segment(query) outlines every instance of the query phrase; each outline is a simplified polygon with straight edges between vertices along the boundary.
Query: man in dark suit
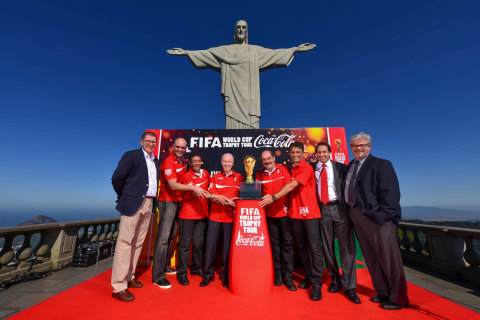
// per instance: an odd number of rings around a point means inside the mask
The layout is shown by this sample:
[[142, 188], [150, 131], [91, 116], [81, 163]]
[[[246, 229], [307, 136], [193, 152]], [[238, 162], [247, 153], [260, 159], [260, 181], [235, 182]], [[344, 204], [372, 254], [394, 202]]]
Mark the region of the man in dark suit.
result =
[[[332, 279], [332, 282], [328, 289], [329, 292], [334, 293], [339, 292], [343, 289], [345, 296], [352, 302], [357, 304], [361, 303], [360, 299], [355, 291], [357, 286], [355, 265], [356, 253], [355, 242], [352, 223], [348, 215], [348, 211], [343, 192], [346, 172], [346, 166], [342, 163], [335, 162], [330, 160], [331, 146], [326, 142], [319, 142], [316, 147], [316, 157], [318, 161], [312, 163], [315, 173], [317, 199], [322, 215], [320, 222], [321, 235], [325, 256], [326, 267], [328, 272]], [[335, 253], [335, 236], [338, 240], [342, 269], [342, 277], [340, 274]]]
[[374, 302], [381, 303], [381, 307], [388, 310], [399, 310], [409, 305], [406, 279], [399, 247], [397, 240], [396, 226], [401, 218], [400, 193], [398, 179], [390, 161], [374, 157], [370, 154], [371, 144], [371, 136], [362, 132], [351, 137], [350, 144], [355, 160], [351, 162], [347, 168], [348, 172], [346, 177], [345, 198], [349, 206], [349, 215], [353, 222], [359, 243], [377, 295], [369, 299]]
[[158, 187], [158, 160], [153, 154], [157, 141], [157, 136], [151, 132], [146, 132], [142, 136], [140, 141], [142, 148], [126, 152], [121, 159], [112, 177], [112, 184], [118, 198], [116, 208], [121, 214], [120, 224], [113, 264], [111, 282], [113, 289], [112, 296], [120, 301], [127, 302], [134, 300], [134, 296], [127, 288], [140, 288], [144, 285], [135, 278], [135, 270], [144, 240], [146, 236], [152, 213], [156, 207], [156, 199]]

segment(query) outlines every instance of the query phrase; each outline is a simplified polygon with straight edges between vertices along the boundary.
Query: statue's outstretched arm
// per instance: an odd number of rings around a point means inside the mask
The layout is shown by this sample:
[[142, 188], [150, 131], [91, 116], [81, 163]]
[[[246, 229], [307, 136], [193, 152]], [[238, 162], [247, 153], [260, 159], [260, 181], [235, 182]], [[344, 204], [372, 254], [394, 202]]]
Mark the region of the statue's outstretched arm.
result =
[[315, 48], [316, 46], [316, 44], [315, 44], [306, 43], [302, 44], [297, 47], [295, 47], [295, 52], [303, 52], [311, 50]]
[[175, 48], [167, 50], [167, 52], [168, 54], [182, 56], [187, 55], [187, 52], [184, 50], [180, 48]]

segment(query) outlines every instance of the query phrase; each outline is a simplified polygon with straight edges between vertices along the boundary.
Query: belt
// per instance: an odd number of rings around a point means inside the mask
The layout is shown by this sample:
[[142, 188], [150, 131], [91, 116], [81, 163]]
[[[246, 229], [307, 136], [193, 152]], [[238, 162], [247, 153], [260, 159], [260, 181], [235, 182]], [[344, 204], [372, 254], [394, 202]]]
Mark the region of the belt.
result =
[[323, 205], [326, 206], [336, 205], [339, 204], [339, 200], [335, 200], [333, 201], [329, 201], [329, 202], [325, 204], [323, 202], [319, 202]]

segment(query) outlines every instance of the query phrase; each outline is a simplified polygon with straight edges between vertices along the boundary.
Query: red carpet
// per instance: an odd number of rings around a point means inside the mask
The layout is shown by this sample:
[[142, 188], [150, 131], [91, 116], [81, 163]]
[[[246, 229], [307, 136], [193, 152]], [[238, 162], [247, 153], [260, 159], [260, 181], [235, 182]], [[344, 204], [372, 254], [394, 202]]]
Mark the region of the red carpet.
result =
[[138, 279], [144, 283], [144, 287], [140, 289], [131, 289], [136, 298], [134, 302], [124, 303], [111, 298], [110, 276], [111, 270], [99, 275], [26, 310], [10, 318], [14, 320], [27, 319], [167, 319], [315, 319], [408, 319], [480, 319], [480, 314], [474, 312], [410, 283], [408, 287], [411, 307], [398, 311], [387, 311], [380, 308], [378, 304], [368, 301], [374, 293], [367, 270], [358, 270], [358, 287], [357, 292], [362, 300], [360, 306], [350, 302], [340, 293], [332, 294], [327, 292], [328, 285], [323, 286], [323, 300], [316, 302], [309, 300], [308, 291], [302, 290], [291, 292], [284, 287], [275, 287], [271, 296], [259, 298], [246, 298], [234, 296], [226, 289], [222, 287], [218, 278], [207, 287], [203, 288], [199, 287], [201, 278], [197, 276], [189, 276], [190, 285], [186, 287], [179, 285], [174, 276], [167, 276], [173, 286], [169, 289], [161, 289], [151, 284], [151, 273], [149, 268]]

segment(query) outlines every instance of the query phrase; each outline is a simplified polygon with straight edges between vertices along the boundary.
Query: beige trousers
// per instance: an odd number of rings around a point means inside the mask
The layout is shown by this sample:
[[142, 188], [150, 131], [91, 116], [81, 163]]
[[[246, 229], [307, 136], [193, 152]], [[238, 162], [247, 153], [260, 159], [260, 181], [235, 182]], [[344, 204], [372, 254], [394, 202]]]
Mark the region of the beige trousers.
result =
[[135, 278], [135, 271], [144, 240], [147, 233], [151, 217], [153, 206], [153, 199], [145, 197], [140, 207], [135, 214], [131, 216], [121, 215], [119, 233], [116, 244], [112, 272], [111, 283], [114, 292], [119, 292], [128, 288], [128, 282]]

